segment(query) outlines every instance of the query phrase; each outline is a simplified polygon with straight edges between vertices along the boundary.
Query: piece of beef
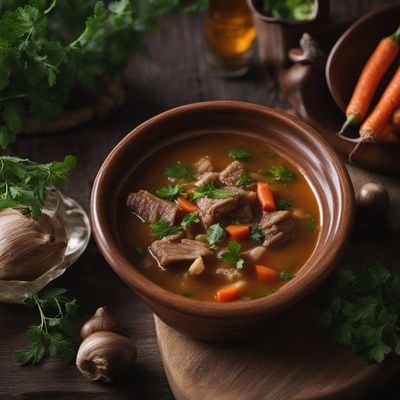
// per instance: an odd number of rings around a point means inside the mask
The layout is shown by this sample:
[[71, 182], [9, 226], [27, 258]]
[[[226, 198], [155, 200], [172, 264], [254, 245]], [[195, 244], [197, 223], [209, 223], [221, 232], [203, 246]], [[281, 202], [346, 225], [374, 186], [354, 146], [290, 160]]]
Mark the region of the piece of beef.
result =
[[258, 208], [256, 192], [250, 192], [239, 189], [234, 189], [236, 196], [225, 199], [219, 199], [201, 198], [196, 200], [196, 204], [199, 210], [199, 214], [203, 225], [206, 228], [215, 223], [229, 224], [233, 221], [237, 223], [250, 223], [258, 216]]
[[192, 261], [200, 257], [205, 257], [214, 254], [209, 249], [207, 244], [203, 242], [187, 239], [181, 239], [180, 234], [167, 236], [160, 240], [156, 240], [151, 244], [150, 249], [152, 254], [158, 261], [161, 266], [165, 266], [172, 263], [184, 261]]
[[212, 172], [214, 168], [213, 167], [212, 163], [209, 156], [205, 156], [201, 158], [194, 164], [194, 166], [198, 175], [200, 175], [206, 172]]
[[291, 216], [289, 211], [285, 210], [286, 211], [263, 212], [261, 219], [259, 224], [264, 233], [265, 237], [263, 244], [263, 246], [268, 247], [271, 245], [279, 243], [281, 244], [296, 236], [297, 229], [294, 221]]
[[236, 186], [236, 182], [237, 182], [240, 176], [244, 171], [244, 169], [242, 163], [236, 160], [235, 160], [227, 166], [224, 170], [220, 172], [219, 176], [219, 180], [225, 185], [230, 186]]
[[176, 204], [159, 198], [144, 190], [138, 191], [140, 192], [130, 193], [127, 199], [127, 206], [130, 211], [146, 222], [153, 223], [160, 219], [161, 219], [174, 225], [178, 212], [178, 208]]
[[195, 183], [195, 186], [199, 187], [205, 185], [205, 184], [217, 181], [219, 178], [219, 173], [217, 172], [205, 172], [198, 176], [198, 177]]

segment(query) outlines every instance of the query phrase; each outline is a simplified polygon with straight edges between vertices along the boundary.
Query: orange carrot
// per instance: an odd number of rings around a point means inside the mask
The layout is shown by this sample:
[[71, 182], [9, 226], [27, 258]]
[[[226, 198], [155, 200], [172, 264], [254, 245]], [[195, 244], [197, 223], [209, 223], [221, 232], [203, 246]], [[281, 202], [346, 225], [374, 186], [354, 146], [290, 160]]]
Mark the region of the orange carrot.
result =
[[184, 211], [190, 213], [195, 213], [199, 211], [196, 205], [191, 202], [183, 197], [181, 196], [180, 196], [177, 201], [178, 207]]
[[250, 232], [250, 228], [248, 225], [240, 224], [235, 224], [233, 225], [228, 225], [225, 229], [228, 233], [232, 239], [237, 240], [237, 241], [244, 240], [249, 236]]
[[392, 116], [396, 109], [400, 107], [400, 68], [399, 66], [391, 81], [382, 96], [375, 108], [362, 125], [360, 129], [360, 136], [363, 141], [371, 141], [380, 139], [380, 135], [389, 123]]
[[357, 123], [363, 120], [366, 115], [377, 88], [380, 82], [399, 52], [400, 36], [400, 26], [393, 35], [383, 38], [373, 52], [363, 69], [346, 110], [346, 116], [347, 118], [340, 131], [341, 134], [349, 125]]
[[400, 106], [393, 114], [391, 118], [391, 122], [396, 131], [399, 131], [400, 129]]
[[255, 268], [256, 274], [258, 279], [264, 282], [270, 282], [275, 280], [277, 276], [276, 272], [270, 268], [262, 265], [256, 265]]
[[274, 211], [275, 209], [275, 203], [272, 190], [269, 187], [267, 183], [260, 183], [260, 181], [257, 185], [257, 195], [263, 211]]
[[217, 291], [216, 300], [220, 303], [230, 302], [236, 300], [239, 296], [239, 288], [233, 285], [232, 286], [224, 287]]

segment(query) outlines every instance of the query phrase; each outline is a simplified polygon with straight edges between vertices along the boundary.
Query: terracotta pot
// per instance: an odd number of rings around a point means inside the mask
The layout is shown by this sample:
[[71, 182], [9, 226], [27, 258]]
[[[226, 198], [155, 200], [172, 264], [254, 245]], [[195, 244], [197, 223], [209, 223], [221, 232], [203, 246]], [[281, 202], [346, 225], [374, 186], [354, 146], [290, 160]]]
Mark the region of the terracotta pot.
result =
[[292, 48], [297, 47], [302, 34], [306, 32], [314, 35], [319, 28], [321, 28], [322, 24], [329, 19], [329, 0], [315, 0], [313, 17], [305, 21], [300, 21], [274, 18], [264, 15], [261, 10], [262, 0], [248, 0], [248, 5], [252, 12], [257, 34], [259, 53], [262, 62], [268, 70], [275, 72], [287, 66], [291, 63], [288, 56], [288, 51]]
[[[175, 329], [193, 337], [209, 340], [227, 341], [256, 335], [266, 328], [268, 320], [297, 302], [313, 290], [329, 275], [342, 253], [351, 233], [354, 216], [353, 190], [347, 172], [334, 151], [320, 135], [308, 125], [283, 112], [252, 104], [232, 101], [218, 101], [192, 104], [176, 108], [154, 117], [136, 128], [125, 137], [109, 155], [99, 171], [94, 184], [91, 201], [91, 215], [95, 239], [102, 254], [113, 269], [143, 300], [162, 320]], [[129, 260], [120, 245], [114, 223], [116, 206], [119, 197], [118, 188], [130, 172], [133, 161], [142, 157], [154, 147], [183, 134], [187, 135], [197, 132], [215, 133], [219, 131], [258, 135], [270, 146], [291, 160], [306, 176], [312, 187], [320, 205], [321, 230], [315, 251], [294, 279], [275, 293], [265, 298], [255, 300], [221, 304], [189, 299], [161, 288], [141, 274]]]

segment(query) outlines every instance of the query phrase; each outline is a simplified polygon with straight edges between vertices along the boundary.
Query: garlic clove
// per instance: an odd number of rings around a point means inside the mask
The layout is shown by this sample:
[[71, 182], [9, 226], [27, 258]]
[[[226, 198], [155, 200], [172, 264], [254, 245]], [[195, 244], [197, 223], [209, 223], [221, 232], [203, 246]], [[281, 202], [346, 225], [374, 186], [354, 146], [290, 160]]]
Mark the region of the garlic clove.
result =
[[109, 384], [114, 378], [126, 371], [133, 366], [137, 356], [137, 350], [134, 341], [128, 338], [114, 332], [104, 331], [99, 331], [88, 336], [81, 344], [78, 351], [76, 362], [77, 367], [86, 379], [90, 381], [101, 381]]
[[96, 312], [82, 327], [80, 331], [80, 336], [84, 339], [93, 333], [100, 331], [108, 331], [117, 333], [121, 332], [118, 324], [110, 315], [108, 311], [107, 307], [101, 307], [96, 310]]
[[204, 271], [205, 267], [203, 259], [201, 256], [200, 256], [195, 259], [195, 260], [191, 265], [188, 270], [189, 275], [199, 275]]
[[5, 209], [0, 212], [0, 280], [19, 280], [30, 281], [37, 278], [59, 262], [64, 256], [64, 252], [68, 242], [66, 232], [61, 218], [56, 214], [52, 217], [44, 213], [37, 222], [29, 215], [25, 215], [15, 209]]

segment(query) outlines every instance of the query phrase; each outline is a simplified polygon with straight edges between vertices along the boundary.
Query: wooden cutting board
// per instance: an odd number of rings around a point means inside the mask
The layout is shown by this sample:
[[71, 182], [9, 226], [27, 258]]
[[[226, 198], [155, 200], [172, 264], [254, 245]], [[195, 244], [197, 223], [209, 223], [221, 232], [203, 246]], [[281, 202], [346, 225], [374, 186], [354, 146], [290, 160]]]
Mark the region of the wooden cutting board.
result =
[[[306, 400], [329, 399], [352, 400], [363, 398], [384, 385], [400, 373], [400, 360], [390, 359], [382, 364], [369, 365], [360, 357], [356, 356], [347, 348], [337, 345], [330, 335], [316, 327], [315, 323], [320, 295], [316, 294], [300, 303], [273, 322], [263, 337], [232, 344], [223, 344], [203, 342], [186, 337], [171, 329], [155, 316], [155, 322], [159, 347], [165, 370], [172, 392], [177, 400]], [[393, 233], [372, 237], [356, 232], [340, 264], [344, 266], [351, 266], [362, 260], [370, 260], [377, 259], [400, 269], [399, 233]], [[391, 231], [398, 226], [399, 184], [395, 179], [385, 178], [385, 183], [390, 193], [393, 206], [386, 227]], [[366, 181], [381, 181], [381, 177], [375, 174], [365, 174], [360, 170], [352, 168], [350, 172], [356, 188]]]

